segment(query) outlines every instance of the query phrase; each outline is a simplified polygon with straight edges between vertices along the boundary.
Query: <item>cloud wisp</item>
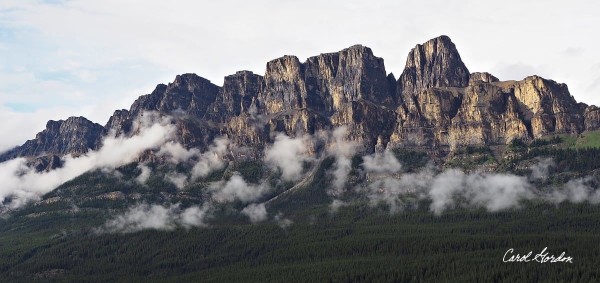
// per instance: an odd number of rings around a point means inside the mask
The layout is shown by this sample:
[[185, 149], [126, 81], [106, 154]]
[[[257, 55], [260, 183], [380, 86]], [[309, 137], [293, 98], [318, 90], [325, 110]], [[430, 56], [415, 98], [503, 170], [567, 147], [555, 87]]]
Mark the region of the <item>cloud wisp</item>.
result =
[[146, 165], [144, 164], [138, 164], [137, 168], [141, 170], [141, 173], [135, 178], [136, 182], [142, 185], [146, 185], [146, 183], [150, 176], [152, 172], [152, 169]]
[[328, 151], [329, 154], [335, 157], [335, 161], [333, 165], [332, 176], [333, 174], [333, 182], [331, 190], [327, 193], [334, 196], [344, 194], [346, 184], [351, 168], [352, 163], [351, 159], [359, 145], [354, 142], [347, 139], [348, 134], [348, 130], [346, 126], [342, 126], [335, 129], [331, 134], [331, 140], [329, 144]]
[[402, 168], [400, 163], [391, 151], [387, 150], [382, 153], [377, 153], [369, 155], [363, 157], [363, 162], [362, 166], [366, 172], [380, 173], [386, 173], [391, 174], [398, 173]]
[[[175, 127], [171, 124], [169, 117], [154, 118], [152, 123], [141, 125], [138, 134], [130, 137], [108, 137], [104, 139], [102, 147], [96, 151], [91, 151], [84, 155], [77, 157], [67, 156], [63, 157], [63, 166], [47, 172], [38, 172], [33, 168], [28, 166], [26, 158], [18, 158], [0, 163], [0, 178], [5, 183], [0, 190], [0, 201], [11, 200], [6, 205], [10, 208], [18, 208], [30, 201], [35, 200], [64, 183], [88, 171], [98, 169], [112, 169], [136, 161], [142, 152], [159, 147], [167, 141], [171, 139], [175, 131]], [[147, 176], [143, 175], [140, 179], [141, 182]]]
[[213, 208], [209, 205], [199, 206], [192, 206], [185, 209], [181, 209], [179, 204], [169, 205], [171, 206], [153, 205], [143, 203], [129, 208], [125, 213], [116, 216], [112, 219], [107, 221], [103, 226], [94, 230], [98, 233], [106, 232], [113, 233], [119, 232], [128, 233], [149, 229], [162, 230], [173, 230], [179, 227], [189, 228], [194, 227], [207, 227], [206, 220], [210, 218], [209, 210]]
[[266, 208], [264, 203], [257, 204], [253, 203], [244, 208], [241, 212], [241, 213], [245, 215], [249, 218], [252, 223], [256, 223], [261, 222], [267, 220], [268, 216]]
[[282, 179], [286, 181], [296, 181], [302, 177], [304, 161], [305, 162], [313, 160], [309, 153], [307, 152], [311, 138], [305, 135], [297, 138], [291, 138], [284, 134], [280, 133], [275, 138], [273, 145], [267, 148], [264, 155], [264, 161], [272, 168], [281, 170], [282, 174]]
[[235, 172], [228, 181], [221, 181], [212, 183], [209, 187], [213, 194], [212, 199], [219, 203], [224, 203], [236, 201], [249, 202], [255, 201], [271, 190], [271, 189], [267, 182], [264, 182], [258, 185], [248, 184], [239, 173]]
[[225, 137], [217, 137], [212, 143], [206, 152], [202, 152], [196, 148], [186, 149], [181, 144], [174, 142], [168, 142], [161, 146], [156, 155], [159, 157], [166, 158], [167, 161], [174, 164], [185, 162], [190, 162], [194, 163], [190, 176], [182, 173], [172, 172], [165, 175], [165, 180], [174, 184], [179, 189], [183, 189], [190, 183], [195, 181], [200, 178], [204, 178], [213, 172], [224, 168], [226, 164], [224, 156], [230, 151], [230, 141]]

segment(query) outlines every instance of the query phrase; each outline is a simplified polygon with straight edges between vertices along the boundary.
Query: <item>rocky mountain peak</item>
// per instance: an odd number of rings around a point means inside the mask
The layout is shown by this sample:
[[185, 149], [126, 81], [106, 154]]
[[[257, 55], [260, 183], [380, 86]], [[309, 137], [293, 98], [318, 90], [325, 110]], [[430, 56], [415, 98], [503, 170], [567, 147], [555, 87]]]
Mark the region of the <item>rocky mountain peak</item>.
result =
[[260, 106], [265, 112], [270, 114], [280, 112], [285, 110], [303, 108], [305, 104], [306, 94], [304, 79], [303, 66], [296, 56], [287, 55], [282, 57], [272, 60], [267, 63], [266, 72], [264, 78], [264, 85], [259, 96]]
[[464, 87], [468, 85], [470, 74], [464, 63], [463, 63], [454, 43], [446, 36], [441, 36], [417, 45], [409, 53], [407, 59], [405, 68], [399, 80], [399, 85], [398, 89], [402, 91], [402, 98], [409, 100], [411, 96], [421, 90], [433, 87]]
[[486, 72], [477, 72], [470, 74], [469, 85], [475, 84], [478, 83], [488, 83], [499, 82], [499, 79], [491, 74]]
[[57, 155], [73, 154], [77, 155], [85, 153], [91, 149], [96, 149], [101, 145], [101, 141], [104, 131], [104, 126], [94, 123], [83, 117], [69, 117], [68, 119], [56, 121], [51, 120], [47, 122], [46, 129], [38, 133], [34, 139], [28, 141], [23, 145], [7, 152], [2, 156], [1, 160], [6, 160], [17, 157], [26, 156]]
[[116, 110], [113, 114], [109, 119], [109, 120], [105, 126], [105, 133], [110, 134], [119, 135], [123, 133], [128, 133], [131, 129], [130, 112], [124, 108], [120, 110]]
[[185, 73], [187, 74], [177, 75], [173, 83], [170, 83], [168, 87], [174, 89], [186, 89], [187, 91], [192, 93], [196, 89], [205, 87], [207, 85], [212, 85], [211, 81], [197, 75], [193, 73]]
[[140, 96], [133, 104], [130, 110], [132, 116], [137, 116], [144, 111], [157, 111], [167, 113], [171, 113], [174, 111], [183, 111], [184, 113], [191, 114], [203, 117], [206, 112], [209, 105], [214, 101], [219, 90], [219, 87], [213, 84], [208, 80], [201, 77], [195, 74], [185, 74], [176, 76], [175, 80], [167, 85], [159, 84], [151, 94]]
[[370, 48], [359, 44], [358, 44], [351, 46], [342, 50], [338, 52], [337, 53], [343, 56], [355, 58], [353, 59], [357, 60], [361, 60], [358, 62], [366, 62], [370, 60], [378, 60], [383, 61], [383, 59], [375, 56]]
[[214, 121], [225, 122], [226, 118], [233, 116], [239, 116], [241, 113], [248, 112], [253, 103], [259, 94], [263, 80], [263, 77], [250, 71], [239, 71], [234, 74], [225, 77], [223, 86], [217, 95], [214, 103], [209, 108], [208, 116]]

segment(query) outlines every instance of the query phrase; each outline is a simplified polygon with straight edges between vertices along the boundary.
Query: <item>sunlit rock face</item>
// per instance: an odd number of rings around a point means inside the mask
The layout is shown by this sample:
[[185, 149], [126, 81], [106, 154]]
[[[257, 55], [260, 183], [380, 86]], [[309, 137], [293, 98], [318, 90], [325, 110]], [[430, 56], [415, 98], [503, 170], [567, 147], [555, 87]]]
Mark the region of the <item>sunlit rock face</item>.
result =
[[552, 133], [561, 133], [576, 134], [580, 132], [584, 129], [583, 118], [582, 114], [575, 100], [570, 94], [566, 85], [557, 83], [551, 80], [547, 80], [537, 76], [530, 76], [521, 81], [515, 83], [513, 87], [515, 96], [521, 106], [521, 111], [524, 115], [525, 121], [530, 121], [532, 130], [532, 137], [537, 138]]
[[588, 130], [596, 130], [600, 129], [600, 109], [597, 107], [592, 105], [585, 108], [584, 116], [585, 122], [585, 129]]

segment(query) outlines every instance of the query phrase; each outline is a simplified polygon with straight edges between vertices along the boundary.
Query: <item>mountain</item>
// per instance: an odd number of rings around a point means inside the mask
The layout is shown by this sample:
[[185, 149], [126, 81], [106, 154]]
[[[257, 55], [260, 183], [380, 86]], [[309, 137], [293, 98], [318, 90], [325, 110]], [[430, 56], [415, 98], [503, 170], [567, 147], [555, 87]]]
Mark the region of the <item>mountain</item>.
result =
[[[355, 45], [341, 51], [310, 57], [304, 63], [289, 55], [268, 62], [264, 77], [245, 70], [226, 77], [222, 87], [194, 74], [178, 75], [172, 83], [158, 85], [151, 93], [138, 98], [129, 109], [116, 110], [104, 127], [79, 116], [52, 122], [32, 140], [1, 155], [0, 167], [0, 282], [111, 282], [115, 281], [172, 282], [414, 282], [495, 282], [499, 281], [598, 282], [600, 210], [600, 109], [576, 102], [565, 85], [533, 75], [520, 81], [501, 81], [490, 73], [468, 71], [451, 39], [443, 35], [415, 47], [408, 55], [406, 67], [398, 79], [385, 71], [384, 62], [367, 47]], [[549, 253], [574, 258], [572, 264], [504, 263], [502, 256], [514, 248], [514, 254], [543, 250]]]
[[533, 75], [520, 81], [500, 81], [491, 74], [482, 72], [470, 73], [461, 59], [456, 47], [449, 37], [441, 36], [417, 45], [409, 52], [404, 70], [398, 79], [386, 72], [383, 59], [375, 56], [370, 48], [358, 44], [338, 52], [321, 54], [300, 62], [296, 56], [284, 56], [268, 62], [264, 77], [245, 70], [226, 77], [222, 87], [194, 74], [178, 75], [172, 83], [159, 85], [149, 94], [141, 96], [134, 102], [129, 110], [117, 110], [104, 127], [80, 117], [71, 117], [64, 121], [49, 121], [46, 128], [32, 140], [3, 154], [0, 160], [6, 160], [16, 157], [34, 157], [71, 154], [78, 155], [99, 147], [105, 135], [133, 135], [133, 121], [145, 111], [155, 111], [175, 117], [177, 129], [176, 139], [187, 148], [205, 149], [216, 136], [226, 135], [235, 143], [259, 148], [272, 141], [274, 133], [281, 132], [291, 136], [331, 129], [343, 125], [348, 127], [351, 140], [363, 145], [365, 152], [402, 147], [417, 148], [443, 154], [464, 146], [485, 146], [505, 145], [514, 139], [531, 140], [553, 134], [578, 134], [600, 128], [600, 113], [597, 107], [579, 103], [571, 95], [566, 85]]

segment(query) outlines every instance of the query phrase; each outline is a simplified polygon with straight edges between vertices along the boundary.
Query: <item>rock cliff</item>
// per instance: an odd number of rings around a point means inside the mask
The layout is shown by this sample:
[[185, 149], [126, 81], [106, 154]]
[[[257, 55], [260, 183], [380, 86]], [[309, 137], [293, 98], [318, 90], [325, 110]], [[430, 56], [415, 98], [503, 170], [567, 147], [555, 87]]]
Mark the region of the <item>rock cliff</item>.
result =
[[79, 155], [100, 147], [102, 137], [104, 130], [103, 126], [92, 122], [83, 117], [71, 117], [65, 120], [54, 121], [52, 120], [48, 121], [44, 130], [37, 134], [35, 138], [26, 142], [22, 145], [3, 154], [0, 158], [2, 161], [17, 157], [26, 156], [36, 157], [42, 155], [64, 155], [68, 154]]
[[172, 116], [178, 130], [176, 139], [187, 147], [205, 149], [214, 137], [224, 134], [239, 145], [259, 148], [272, 141], [275, 133], [282, 132], [292, 136], [347, 126], [350, 139], [362, 144], [367, 151], [398, 147], [417, 147], [435, 151], [446, 151], [466, 145], [503, 145], [514, 139], [530, 140], [551, 134], [573, 134], [600, 129], [600, 112], [597, 107], [575, 102], [566, 85], [533, 75], [520, 81], [501, 81], [491, 74], [483, 72], [470, 73], [461, 58], [454, 43], [446, 36], [440, 36], [418, 45], [409, 52], [404, 70], [398, 79], [386, 72], [383, 59], [375, 56], [370, 48], [358, 44], [337, 52], [320, 54], [301, 62], [296, 56], [284, 56], [268, 62], [264, 76], [242, 71], [226, 77], [222, 88], [195, 74], [178, 75], [172, 83], [158, 85], [152, 93], [138, 97], [129, 110], [117, 110], [104, 127], [80, 117], [48, 122], [47, 128], [33, 139], [1, 156], [2, 160], [20, 156], [32, 157], [51, 156], [38, 160], [40, 168], [58, 164], [54, 155], [79, 154], [99, 147], [104, 135], [132, 135], [132, 122], [145, 111], [155, 111]]

